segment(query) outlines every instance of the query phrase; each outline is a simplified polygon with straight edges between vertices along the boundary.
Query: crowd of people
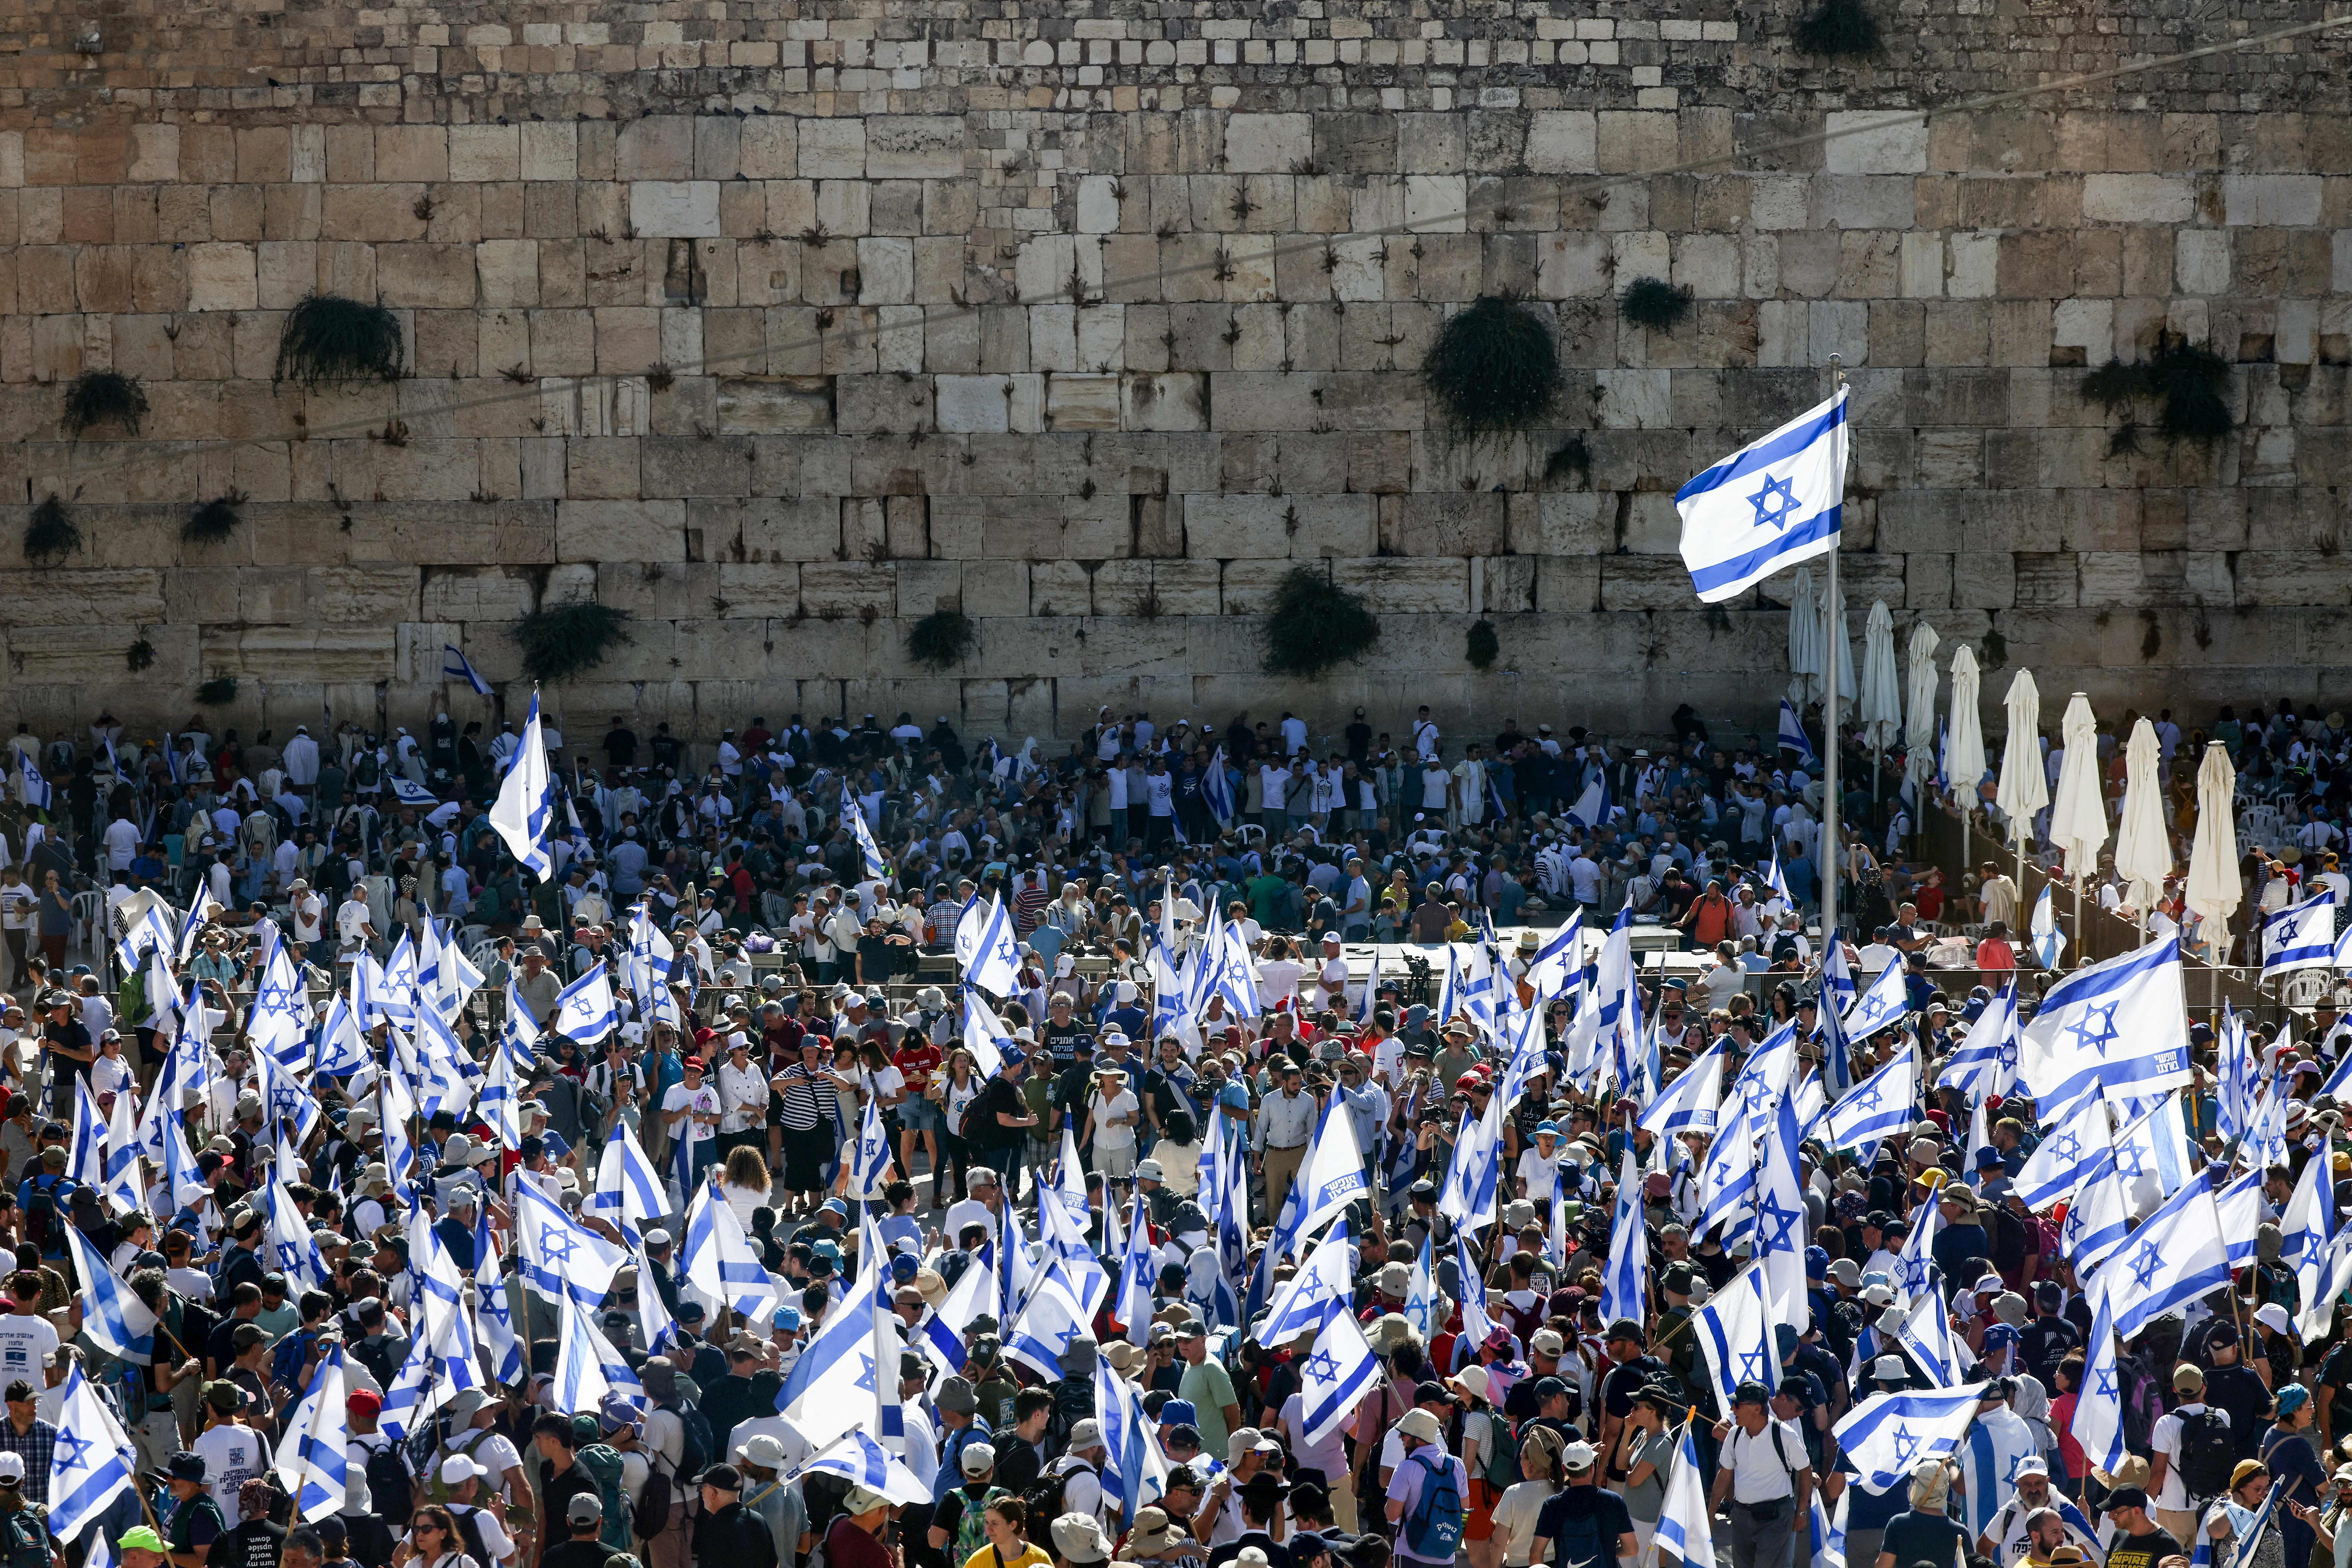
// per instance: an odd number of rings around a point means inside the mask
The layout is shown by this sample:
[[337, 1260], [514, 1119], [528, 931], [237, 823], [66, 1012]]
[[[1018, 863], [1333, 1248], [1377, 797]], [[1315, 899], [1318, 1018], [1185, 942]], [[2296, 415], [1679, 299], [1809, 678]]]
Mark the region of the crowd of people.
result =
[[[1689, 1547], [1669, 1489], [1694, 1465], [1719, 1558], [1740, 1568], [2101, 1567], [2352, 1564], [2352, 1466], [2333, 1469], [2352, 1361], [2264, 1227], [2235, 1279], [2118, 1347], [2127, 1460], [2095, 1468], [2072, 1433], [2095, 1321], [2058, 1205], [2026, 1206], [2014, 1184], [2047, 1134], [2021, 1082], [1978, 1095], [1938, 1079], [2008, 991], [1937, 984], [1932, 950], [1958, 937], [1962, 969], [2032, 971], [2016, 883], [1996, 860], [1954, 871], [1903, 858], [1916, 808], [1846, 736], [1843, 844], [1824, 858], [1820, 779], [1769, 742], [1718, 740], [1687, 707], [1648, 745], [1543, 724], [1463, 741], [1423, 708], [1401, 732], [1238, 718], [1223, 729], [1108, 711], [1061, 754], [897, 717], [642, 738], [619, 716], [585, 746], [544, 730], [557, 783], [544, 879], [521, 868], [488, 817], [519, 735], [440, 709], [417, 735], [341, 726], [135, 738], [104, 714], [80, 737], [15, 736], [1, 816], [1, 1224], [18, 1253], [0, 1331], [0, 1546], [14, 1567], [110, 1555], [130, 1568], [1086, 1568], [1110, 1562], [1265, 1568], [1633, 1568]], [[1827, 1100], [1913, 1054], [1917, 1085], [1904, 1128], [1863, 1150], [1805, 1144], [1806, 1300], [1752, 1376], [1716, 1376], [1697, 1315], [1759, 1252], [1755, 1205], [1710, 1206], [1707, 1137], [1639, 1123], [1699, 1063], [1729, 1085], [1778, 1040]], [[2234, 1049], [2277, 1084], [2288, 1141], [2264, 1192], [2275, 1217], [2315, 1160], [2352, 1205], [2331, 1080], [2346, 1033], [2325, 1006], [2297, 1037], [2200, 1028], [2177, 1114], [2192, 1164], [2236, 1160], [2219, 1104]], [[1362, 1158], [1345, 1298], [1380, 1370], [1337, 1423], [1307, 1405], [1312, 1332], [1259, 1333], [1310, 1248], [1282, 1219], [1335, 1119]], [[921, 1495], [816, 1468], [802, 1367], [866, 1278], [897, 1321], [895, 1458]], [[1969, 1437], [1894, 1488], [1865, 1489], [1832, 1429], [1872, 1397], [1941, 1384], [1891, 1322], [1928, 1294], [1983, 1391]], [[2282, 708], [2275, 721], [2215, 723], [2249, 779], [2292, 779], [2292, 841], [2246, 861], [2256, 909], [2332, 877], [2346, 731]], [[1542, 933], [1578, 913], [1596, 944], [1622, 912], [1718, 960], [1693, 980], [1633, 979], [1654, 1068], [1594, 1075], [1586, 949], [1548, 981]], [[626, 1258], [583, 1310], [625, 1379], [569, 1409], [565, 1302], [534, 1269], [529, 1211], [545, 1200]], [[1841, 878], [1844, 967], [1864, 982], [1899, 964], [1911, 984], [1896, 1024], [1851, 1039], [1822, 1002], [1818, 881], [1826, 858]], [[1080, 1324], [1042, 1340], [1030, 1301], [958, 1289], [1053, 1255], [1072, 1223], [1105, 1281]], [[48, 1531], [89, 1434], [59, 1424], [90, 1393], [122, 1428], [132, 1480], [88, 1529]], [[478, 1383], [419, 1416], [412, 1395], [441, 1258], [455, 1266]], [[304, 1496], [299, 1406], [339, 1365], [347, 1484], [328, 1507]], [[742, 1294], [695, 1278], [697, 1194], [758, 1264]], [[442, 1016], [462, 1058], [455, 1090], [410, 1118], [426, 1007]], [[973, 1003], [968, 937], [1001, 910], [1018, 978]], [[144, 1360], [94, 1326], [109, 1274], [157, 1320]], [[264, 1044], [262, 1003], [282, 956], [297, 979], [302, 1049]], [[1212, 942], [1239, 943], [1246, 981], [1170, 1008]], [[667, 1184], [648, 1215], [604, 1205], [624, 1147]], [[1485, 1217], [1462, 1212], [1459, 1173], [1488, 1125], [1501, 1139]], [[567, 1034], [567, 999], [602, 975], [615, 999], [608, 1026]], [[1115, 1448], [1107, 1379], [1126, 1384], [1146, 1429]], [[1402, 944], [1427, 967], [1364, 975], [1363, 943]], [[1637, 1310], [1604, 1269], [1642, 1232]], [[420, 954], [468, 952], [469, 977], [420, 983]], [[1902, 1266], [1921, 1226], [1936, 1226], [1924, 1276]]]

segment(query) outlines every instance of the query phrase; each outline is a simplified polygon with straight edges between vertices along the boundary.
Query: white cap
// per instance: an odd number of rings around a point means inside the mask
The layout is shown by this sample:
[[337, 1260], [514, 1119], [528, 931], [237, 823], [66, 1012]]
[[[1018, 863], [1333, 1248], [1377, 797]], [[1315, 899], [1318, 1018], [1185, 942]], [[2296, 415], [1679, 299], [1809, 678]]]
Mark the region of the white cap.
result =
[[490, 1474], [488, 1470], [477, 1466], [471, 1458], [462, 1454], [453, 1454], [443, 1462], [439, 1470], [440, 1478], [444, 1483], [454, 1488], [474, 1479]]

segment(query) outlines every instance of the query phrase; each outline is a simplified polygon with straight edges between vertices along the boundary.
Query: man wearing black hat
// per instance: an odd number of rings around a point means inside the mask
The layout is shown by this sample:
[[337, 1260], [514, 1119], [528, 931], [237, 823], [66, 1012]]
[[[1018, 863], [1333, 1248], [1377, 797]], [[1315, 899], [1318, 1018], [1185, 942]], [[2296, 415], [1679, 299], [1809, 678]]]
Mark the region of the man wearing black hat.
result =
[[1627, 1317], [1610, 1323], [1604, 1336], [1604, 1352], [1615, 1364], [1600, 1391], [1603, 1420], [1602, 1439], [1598, 1446], [1602, 1453], [1613, 1453], [1623, 1421], [1632, 1410], [1633, 1401], [1643, 1387], [1670, 1375], [1666, 1364], [1648, 1352], [1646, 1334], [1639, 1321]]
[[205, 1568], [211, 1546], [227, 1528], [222, 1511], [205, 1485], [206, 1467], [203, 1457], [184, 1450], [172, 1455], [166, 1471], [166, 1486], [173, 1500], [165, 1534], [170, 1561], [174, 1568]]
[[742, 1507], [740, 1474], [731, 1464], [713, 1464], [701, 1475], [699, 1489], [703, 1511], [694, 1529], [692, 1546], [695, 1562], [707, 1564], [727, 1564], [730, 1568], [776, 1568], [773, 1540], [765, 1521]]
[[1272, 1531], [1292, 1488], [1277, 1469], [1262, 1469], [1249, 1477], [1238, 1491], [1244, 1525], [1240, 1534], [1211, 1552], [1210, 1568], [1221, 1568], [1235, 1560], [1245, 1547], [1255, 1547], [1265, 1553], [1269, 1568], [1294, 1568], [1294, 1559], [1289, 1548], [1276, 1541]]
[[2143, 1487], [2118, 1487], [2106, 1496], [2105, 1513], [2116, 1528], [2107, 1548], [2105, 1568], [2155, 1568], [2167, 1559], [2185, 1556], [2186, 1549], [2170, 1534], [2148, 1518], [2148, 1495]]
[[1709, 1492], [1710, 1511], [1721, 1511], [1727, 1496], [1730, 1501], [1730, 1552], [1733, 1568], [1789, 1568], [1796, 1537], [1807, 1531], [1813, 1478], [1801, 1435], [1788, 1422], [1773, 1418], [1769, 1408], [1772, 1392], [1761, 1382], [1740, 1383], [1735, 1393], [1730, 1432], [1724, 1437], [1717, 1474]]

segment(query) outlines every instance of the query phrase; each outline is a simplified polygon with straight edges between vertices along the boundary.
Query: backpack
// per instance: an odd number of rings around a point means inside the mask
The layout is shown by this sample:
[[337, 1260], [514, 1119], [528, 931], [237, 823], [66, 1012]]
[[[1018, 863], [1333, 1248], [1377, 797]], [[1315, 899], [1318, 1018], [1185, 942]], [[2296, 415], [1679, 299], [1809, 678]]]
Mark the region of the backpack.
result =
[[50, 1544], [47, 1530], [40, 1518], [31, 1508], [19, 1508], [5, 1516], [5, 1523], [0, 1523], [0, 1562], [7, 1568], [49, 1568]]
[[42, 1247], [45, 1255], [49, 1249], [49, 1243], [58, 1211], [57, 1190], [68, 1178], [62, 1173], [46, 1173], [31, 1178], [29, 1194], [25, 1208], [27, 1238]]
[[369, 1452], [363, 1469], [371, 1498], [371, 1512], [388, 1520], [407, 1520], [414, 1511], [415, 1495], [413, 1481], [397, 1447], [387, 1438], [381, 1448], [360, 1440]]
[[[1066, 1486], [1068, 1471], [1043, 1474], [1023, 1495], [1027, 1518], [1050, 1521], [1058, 1518], [1066, 1511], [1065, 1500]], [[1078, 1465], [1089, 1474], [1098, 1473], [1079, 1460]]]
[[482, 1538], [478, 1516], [479, 1510], [451, 1507], [447, 1510], [456, 1520], [467, 1554], [478, 1563], [487, 1567], [494, 1563]]
[[675, 1474], [680, 1476], [698, 1476], [709, 1466], [715, 1445], [713, 1430], [707, 1417], [697, 1404], [681, 1399], [656, 1406], [679, 1417], [682, 1432], [681, 1457]]
[[1554, 1542], [1553, 1563], [1559, 1568], [1615, 1568], [1614, 1542], [1605, 1537], [1601, 1525], [1602, 1510], [1596, 1505], [1581, 1519], [1563, 1519], [1560, 1525], [1561, 1533]]
[[1523, 1479], [1520, 1474], [1520, 1444], [1510, 1422], [1498, 1409], [1487, 1411], [1488, 1430], [1484, 1479], [1498, 1493]]
[[638, 1532], [648, 1540], [658, 1534], [667, 1527], [674, 1492], [671, 1478], [662, 1472], [658, 1465], [649, 1464], [647, 1477], [633, 1506], [635, 1519], [649, 1521]]
[[1463, 1540], [1465, 1522], [1464, 1499], [1449, 1458], [1433, 1466], [1424, 1458], [1425, 1447], [1407, 1458], [1424, 1470], [1424, 1480], [1412, 1510], [1404, 1521], [1401, 1537], [1407, 1551], [1416, 1558], [1433, 1563], [1451, 1563]]
[[2180, 1417], [2180, 1476], [2190, 1500], [2202, 1504], [2227, 1492], [2236, 1458], [2226, 1413], [2210, 1405], [2196, 1415]]
[[973, 1500], [966, 1491], [963, 1510], [959, 1518], [953, 1539], [953, 1552], [950, 1562], [959, 1568], [988, 1543], [984, 1513], [989, 1504], [1009, 1494], [1005, 1489], [990, 1486], [979, 1500]]
[[614, 1552], [629, 1551], [632, 1540], [631, 1505], [623, 1489], [624, 1460], [618, 1451], [601, 1442], [580, 1447], [575, 1458], [597, 1485], [604, 1509], [603, 1527], [598, 1539], [601, 1544]]
[[2154, 1425], [2165, 1413], [2157, 1382], [2134, 1357], [2120, 1358], [2118, 1367], [2123, 1378], [2123, 1435], [2127, 1448], [2134, 1453], [2151, 1453]]
[[1055, 1404], [1051, 1420], [1053, 1430], [1049, 1447], [1058, 1447], [1066, 1445], [1069, 1434], [1079, 1421], [1094, 1418], [1096, 1414], [1096, 1397], [1092, 1378], [1064, 1377], [1053, 1385]]

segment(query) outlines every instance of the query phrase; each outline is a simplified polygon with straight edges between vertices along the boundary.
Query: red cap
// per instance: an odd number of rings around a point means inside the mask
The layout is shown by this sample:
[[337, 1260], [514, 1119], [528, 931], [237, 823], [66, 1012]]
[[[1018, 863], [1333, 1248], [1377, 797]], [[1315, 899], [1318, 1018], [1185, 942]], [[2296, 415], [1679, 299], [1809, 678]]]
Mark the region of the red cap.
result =
[[378, 1394], [363, 1390], [352, 1393], [346, 1397], [347, 1413], [373, 1417], [381, 1413], [382, 1400]]
[[705, 1065], [702, 1058], [698, 1056], [689, 1056], [685, 1058], [683, 1066], [687, 1069], [699, 1071], [704, 1070]]

